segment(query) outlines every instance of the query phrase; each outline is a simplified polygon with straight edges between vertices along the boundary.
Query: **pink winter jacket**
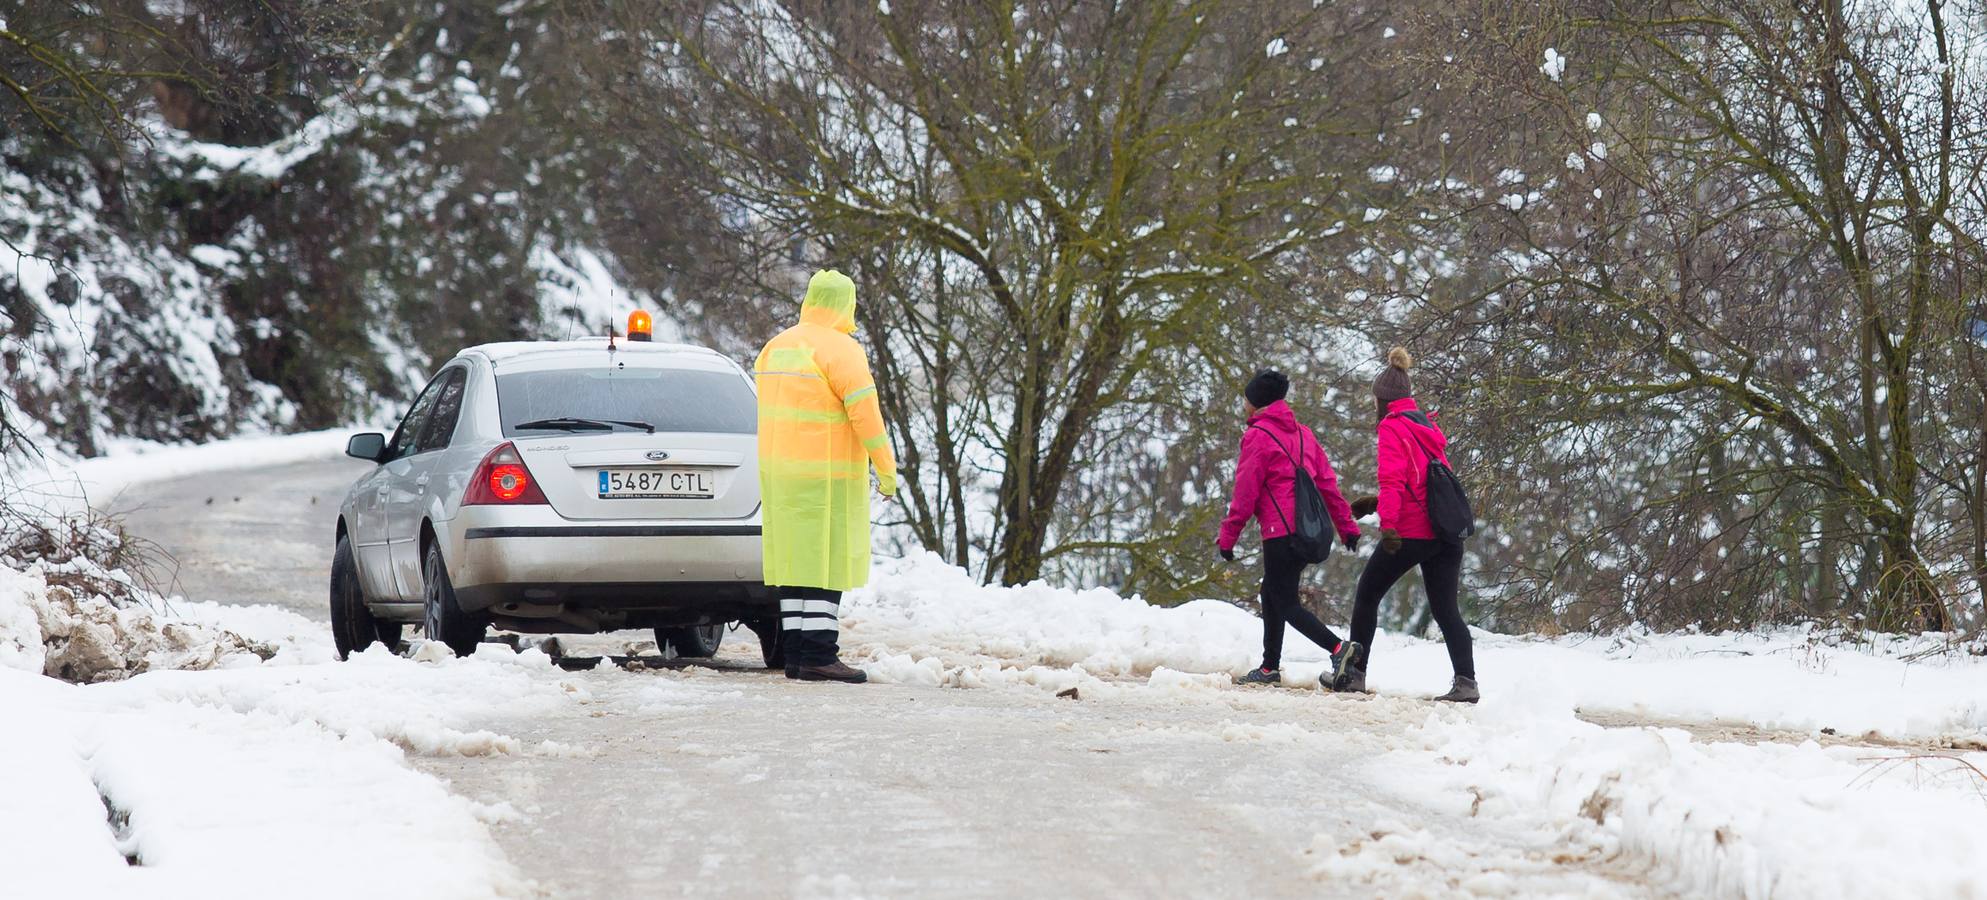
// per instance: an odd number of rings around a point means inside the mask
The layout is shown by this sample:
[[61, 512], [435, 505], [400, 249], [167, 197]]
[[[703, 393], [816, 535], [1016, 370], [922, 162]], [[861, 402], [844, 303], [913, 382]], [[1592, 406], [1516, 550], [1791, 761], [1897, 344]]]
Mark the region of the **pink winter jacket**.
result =
[[1406, 414], [1419, 412], [1416, 402], [1410, 397], [1389, 403], [1388, 414], [1377, 424], [1378, 515], [1382, 529], [1394, 529], [1402, 539], [1434, 539], [1435, 535], [1427, 513], [1425, 493], [1429, 450], [1447, 466], [1446, 436], [1431, 420], [1424, 425]]
[[1339, 491], [1336, 475], [1313, 431], [1300, 425], [1286, 401], [1278, 400], [1254, 414], [1242, 438], [1233, 497], [1219, 532], [1218, 547], [1232, 550], [1251, 517], [1257, 521], [1264, 541], [1288, 535], [1294, 515], [1294, 470], [1291, 457], [1300, 458], [1316, 484], [1342, 540], [1360, 533], [1348, 504]]

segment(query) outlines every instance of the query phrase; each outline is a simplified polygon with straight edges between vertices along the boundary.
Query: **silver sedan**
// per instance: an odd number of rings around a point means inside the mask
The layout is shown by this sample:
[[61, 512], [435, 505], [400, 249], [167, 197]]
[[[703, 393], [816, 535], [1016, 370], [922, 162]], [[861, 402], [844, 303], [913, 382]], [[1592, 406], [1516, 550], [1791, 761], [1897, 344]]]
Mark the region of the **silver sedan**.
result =
[[586, 633], [652, 627], [659, 643], [686, 657], [714, 654], [725, 623], [742, 622], [760, 634], [768, 665], [778, 665], [777, 601], [762, 583], [754, 387], [738, 364], [705, 347], [590, 338], [575, 341], [489, 344], [466, 349], [439, 369], [391, 436], [373, 433], [351, 437], [346, 453], [378, 464], [355, 483], [340, 506], [331, 583], [331, 615], [340, 657], [379, 641], [395, 644], [405, 623], [421, 622], [426, 636], [466, 656], [491, 628], [534, 633]]

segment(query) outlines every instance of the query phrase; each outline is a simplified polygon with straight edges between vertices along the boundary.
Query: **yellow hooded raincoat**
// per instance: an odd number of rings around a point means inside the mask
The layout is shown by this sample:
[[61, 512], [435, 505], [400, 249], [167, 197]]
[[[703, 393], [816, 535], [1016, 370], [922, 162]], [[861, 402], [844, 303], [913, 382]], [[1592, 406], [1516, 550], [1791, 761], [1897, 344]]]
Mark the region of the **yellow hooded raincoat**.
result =
[[763, 570], [766, 585], [848, 590], [866, 584], [870, 559], [869, 473], [873, 463], [882, 494], [895, 494], [897, 471], [865, 353], [854, 338], [854, 284], [847, 276], [829, 269], [813, 275], [802, 305], [800, 323], [772, 338], [757, 358], [759, 468], [763, 506]]

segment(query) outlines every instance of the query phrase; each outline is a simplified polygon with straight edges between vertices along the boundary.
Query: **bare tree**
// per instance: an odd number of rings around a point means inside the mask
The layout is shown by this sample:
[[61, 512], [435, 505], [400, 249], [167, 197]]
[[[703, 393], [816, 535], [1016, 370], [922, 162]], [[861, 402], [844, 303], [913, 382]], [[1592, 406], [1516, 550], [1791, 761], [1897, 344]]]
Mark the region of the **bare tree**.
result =
[[[1498, 86], [1538, 123], [1544, 159], [1567, 155], [1548, 183], [1504, 193], [1505, 210], [1484, 210], [1508, 245], [1504, 281], [1444, 311], [1484, 328], [1498, 389], [1560, 434], [1539, 451], [1592, 460], [1596, 440], [1611, 448], [1597, 479], [1640, 486], [1641, 499], [1562, 546], [1569, 556], [1596, 558], [1631, 589], [1707, 597], [1796, 596], [1809, 550], [1860, 580], [1872, 624], [1890, 628], [1945, 628], [1953, 621], [1945, 585], [1926, 557], [1942, 529], [1927, 521], [1928, 443], [1950, 423], [1926, 405], [1943, 376], [1937, 360], [1960, 341], [1983, 265], [1974, 197], [1987, 170], [1987, 98], [1980, 89], [1981, 35], [1950, 23], [1945, 4], [1847, 6], [1835, 0], [1732, 0], [1659, 4], [1567, 3], [1520, 15], [1472, 4], [1438, 28], [1483, 27], [1491, 50], [1468, 57], [1473, 77]], [[1589, 68], [1569, 75], [1555, 57]]]
[[[627, 56], [603, 54], [604, 66], [639, 73], [643, 132], [693, 138], [709, 162], [708, 187], [741, 228], [794, 262], [844, 264], [887, 293], [860, 309], [864, 325], [878, 335], [889, 409], [916, 477], [904, 494], [909, 526], [921, 542], [959, 561], [980, 553], [988, 578], [1028, 582], [1060, 555], [1141, 545], [1143, 534], [1107, 533], [1079, 513], [1101, 507], [1068, 501], [1079, 483], [1107, 487], [1167, 453], [1168, 429], [1155, 427], [1169, 409], [1203, 416], [1211, 397], [1170, 391], [1210, 370], [1239, 385], [1251, 323], [1233, 314], [1251, 306], [1300, 317], [1320, 303], [1297, 295], [1295, 268], [1367, 227], [1378, 194], [1365, 174], [1391, 151], [1378, 137], [1399, 114], [1383, 93], [1333, 81], [1380, 31], [1371, 13], [1307, 3], [966, 4], [910, 2], [853, 10], [831, 4], [706, 2], [693, 7], [629, 3], [612, 19]], [[1142, 525], [1169, 526], [1147, 511], [1119, 511]]]

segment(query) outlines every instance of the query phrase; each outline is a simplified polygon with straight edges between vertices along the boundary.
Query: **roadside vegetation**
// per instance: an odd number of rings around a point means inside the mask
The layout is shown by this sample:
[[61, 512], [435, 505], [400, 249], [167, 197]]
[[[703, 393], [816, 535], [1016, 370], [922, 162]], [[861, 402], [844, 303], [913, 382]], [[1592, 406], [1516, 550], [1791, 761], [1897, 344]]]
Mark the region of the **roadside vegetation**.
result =
[[[826, 264], [852, 274], [907, 483], [886, 514], [901, 550], [930, 550], [988, 582], [1098, 583], [1157, 602], [1253, 595], [1253, 579], [1215, 564], [1210, 542], [1236, 438], [1239, 387], [1259, 366], [1278, 366], [1353, 490], [1369, 489], [1370, 379], [1385, 346], [1415, 348], [1424, 399], [1442, 411], [1485, 523], [1467, 568], [1475, 621], [1503, 630], [1744, 629], [1797, 620], [1884, 631], [1972, 632], [1987, 622], [1987, 33], [1977, 5], [1800, 0], [1126, 4], [595, 0], [587, 3], [0, 3], [0, 331], [6, 443], [87, 456], [122, 438], [182, 441], [393, 416], [427, 367], [466, 342], [602, 332], [633, 305], [740, 358], [790, 317], [801, 277]], [[1342, 616], [1353, 572], [1328, 564], [1311, 595]]]

